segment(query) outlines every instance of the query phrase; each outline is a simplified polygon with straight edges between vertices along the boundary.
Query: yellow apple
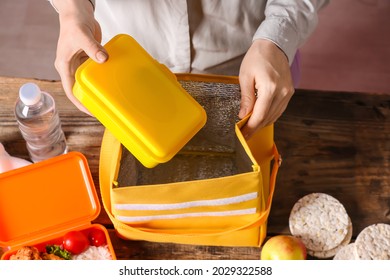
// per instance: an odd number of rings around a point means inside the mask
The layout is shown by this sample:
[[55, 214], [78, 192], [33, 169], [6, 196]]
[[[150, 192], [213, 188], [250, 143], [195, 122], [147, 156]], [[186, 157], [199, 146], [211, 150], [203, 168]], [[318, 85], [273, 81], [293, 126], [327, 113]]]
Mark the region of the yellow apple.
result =
[[302, 241], [298, 238], [290, 235], [279, 235], [272, 237], [266, 241], [262, 248], [261, 253], [261, 260], [305, 260], [307, 257], [307, 253], [306, 248]]

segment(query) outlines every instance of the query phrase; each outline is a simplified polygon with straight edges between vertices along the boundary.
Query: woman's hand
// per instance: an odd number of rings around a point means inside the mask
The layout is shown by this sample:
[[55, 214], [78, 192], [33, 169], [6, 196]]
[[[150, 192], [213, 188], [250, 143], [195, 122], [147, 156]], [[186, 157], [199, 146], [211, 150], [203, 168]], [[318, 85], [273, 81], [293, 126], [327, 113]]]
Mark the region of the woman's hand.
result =
[[57, 50], [55, 63], [55, 67], [60, 76], [64, 90], [67, 96], [75, 105], [78, 108], [85, 113], [90, 114], [86, 108], [74, 97], [72, 89], [75, 82], [75, 73], [78, 67], [89, 57], [99, 63], [105, 62], [108, 58], [108, 54], [101, 45], [101, 31], [99, 23], [95, 20], [94, 15], [93, 7], [88, 0], [57, 0], [53, 3], [59, 12], [60, 28], [60, 33], [57, 46]]
[[294, 88], [289, 65], [287, 58], [283, 52], [273, 42], [263, 39], [257, 39], [252, 44], [245, 56], [241, 65], [239, 76], [241, 91], [241, 102], [240, 106], [239, 117], [242, 118], [252, 112], [252, 114], [246, 124], [242, 129], [243, 134], [246, 139], [250, 138], [255, 131], [273, 123], [280, 117], [285, 110], [294, 92]]

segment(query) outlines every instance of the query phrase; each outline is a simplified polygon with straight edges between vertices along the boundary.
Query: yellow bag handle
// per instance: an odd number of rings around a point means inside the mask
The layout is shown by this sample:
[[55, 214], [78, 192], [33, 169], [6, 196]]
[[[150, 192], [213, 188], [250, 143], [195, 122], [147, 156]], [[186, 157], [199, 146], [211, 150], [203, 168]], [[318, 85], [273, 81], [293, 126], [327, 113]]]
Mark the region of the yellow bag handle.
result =
[[280, 156], [275, 145], [273, 147], [274, 161], [269, 183], [269, 195], [266, 203], [266, 207], [262, 214], [255, 220], [245, 225], [218, 232], [209, 233], [185, 234], [153, 232], [148, 230], [135, 228], [116, 219], [111, 212], [111, 204], [110, 195], [112, 184], [116, 180], [118, 173], [121, 157], [121, 144], [107, 129], [104, 134], [100, 156], [99, 172], [100, 188], [103, 205], [110, 219], [116, 228], [131, 233], [132, 237], [137, 240], [146, 240], [160, 242], [173, 242], [187, 244], [189, 239], [200, 238], [200, 243], [204, 243], [203, 238], [217, 236], [227, 234], [241, 230], [255, 227], [265, 223], [269, 215], [271, 207], [274, 191], [276, 181], [276, 177], [280, 163]]

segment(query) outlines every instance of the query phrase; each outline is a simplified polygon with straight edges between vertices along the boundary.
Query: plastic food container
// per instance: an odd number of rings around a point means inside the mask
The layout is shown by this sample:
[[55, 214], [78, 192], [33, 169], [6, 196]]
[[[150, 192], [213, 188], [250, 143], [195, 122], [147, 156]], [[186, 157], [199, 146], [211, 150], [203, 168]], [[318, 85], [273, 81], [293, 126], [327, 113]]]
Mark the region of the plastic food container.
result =
[[90, 223], [99, 215], [100, 206], [93, 180], [86, 159], [81, 153], [75, 152], [70, 153], [52, 158], [41, 162], [0, 174], [0, 247], [10, 249], [3, 254], [2, 259], [8, 259], [20, 248], [24, 246], [33, 246], [42, 251], [46, 245], [60, 245], [63, 235], [72, 230], [76, 230], [87, 234], [93, 229], [99, 229], [104, 232], [112, 259], [116, 258], [107, 230], [104, 226]]
[[90, 59], [86, 60], [76, 71], [76, 81], [73, 90], [75, 96], [143, 165], [150, 168], [170, 160], [206, 123], [206, 112], [192, 96], [184, 90], [172, 72], [165, 66], [159, 63], [153, 58], [129, 35], [120, 34], [111, 39], [105, 46], [109, 56], [109, 60], [102, 64], [97, 63]]

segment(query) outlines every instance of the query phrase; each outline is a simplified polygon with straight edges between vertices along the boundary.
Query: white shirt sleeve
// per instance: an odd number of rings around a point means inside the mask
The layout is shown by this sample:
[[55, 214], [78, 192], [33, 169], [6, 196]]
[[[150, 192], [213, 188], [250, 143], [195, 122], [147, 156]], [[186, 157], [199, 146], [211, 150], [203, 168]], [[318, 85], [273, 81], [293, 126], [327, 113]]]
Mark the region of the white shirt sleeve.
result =
[[275, 43], [286, 55], [290, 64], [292, 63], [297, 50], [308, 38], [314, 30], [318, 22], [318, 11], [327, 4], [330, 0], [297, 0], [293, 1], [289, 0], [268, 0], [265, 11], [265, 20], [261, 23], [252, 40], [261, 39], [267, 39]]
[[[48, 0], [48, 1], [51, 5], [57, 12], [58, 14], [58, 9], [56, 7], [53, 2], [55, 0]], [[95, 0], [88, 0], [92, 5], [94, 9], [95, 7]]]

